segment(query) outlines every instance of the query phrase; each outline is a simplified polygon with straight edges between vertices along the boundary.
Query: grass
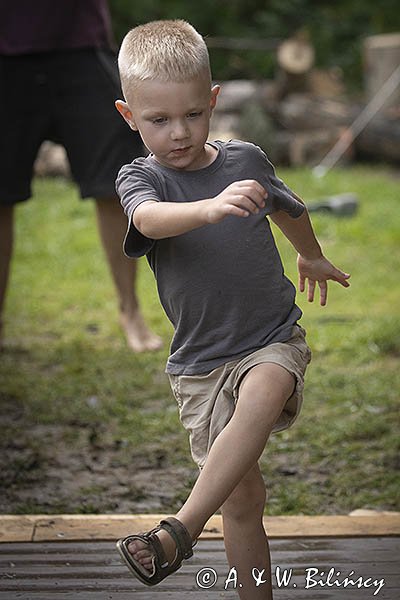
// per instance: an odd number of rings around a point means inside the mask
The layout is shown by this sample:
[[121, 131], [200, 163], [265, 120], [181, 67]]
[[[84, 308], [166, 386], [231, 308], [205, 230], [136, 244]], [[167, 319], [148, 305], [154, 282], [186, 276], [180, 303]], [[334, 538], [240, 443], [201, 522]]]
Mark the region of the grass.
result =
[[[78, 202], [73, 186], [61, 180], [39, 180], [35, 182], [35, 199], [17, 209], [17, 238], [6, 311], [6, 346], [0, 357], [0, 370], [2, 411], [1, 444], [8, 459], [8, 483], [16, 488], [45, 467], [48, 455], [46, 440], [28, 433], [34, 429], [60, 426], [66, 446], [80, 443], [78, 432], [84, 427], [90, 447], [102, 446], [120, 450], [118, 462], [132, 468], [145, 457], [148, 468], [175, 465], [188, 467], [188, 481], [170, 481], [176, 492], [170, 510], [176, 508], [186, 495], [196, 473], [189, 457], [186, 436], [179, 425], [175, 405], [163, 372], [171, 329], [159, 306], [153, 277], [144, 258], [140, 264], [138, 289], [146, 319], [165, 340], [166, 348], [154, 354], [134, 355], [127, 349], [117, 321], [117, 302], [97, 236], [94, 212], [87, 203]], [[361, 200], [358, 215], [348, 219], [313, 213], [313, 225], [329, 259], [352, 275], [350, 290], [331, 284], [326, 308], [298, 297], [314, 358], [307, 374], [304, 407], [295, 427], [272, 438], [261, 462], [270, 497], [267, 511], [271, 514], [344, 513], [357, 508], [397, 509], [399, 452], [398, 419], [399, 393], [400, 321], [398, 317], [400, 256], [400, 220], [397, 174], [382, 166], [363, 166], [330, 172], [323, 180], [315, 180], [308, 170], [279, 170], [279, 175], [307, 201], [331, 194], [351, 191]], [[8, 512], [118, 510], [118, 506], [110, 507], [96, 484], [81, 487], [81, 494], [101, 498], [93, 506], [90, 501], [77, 506], [55, 497], [47, 506], [34, 506], [29, 498], [10, 506]], [[295, 252], [277, 230], [276, 235], [287, 274], [296, 282]]]

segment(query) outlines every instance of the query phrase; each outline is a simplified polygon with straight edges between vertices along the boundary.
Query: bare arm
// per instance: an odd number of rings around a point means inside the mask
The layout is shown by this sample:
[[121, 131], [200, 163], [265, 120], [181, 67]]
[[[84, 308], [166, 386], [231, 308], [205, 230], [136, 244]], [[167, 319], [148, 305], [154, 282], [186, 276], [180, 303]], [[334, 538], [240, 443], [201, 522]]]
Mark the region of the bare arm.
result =
[[348, 281], [350, 275], [338, 269], [324, 257], [322, 250], [314, 233], [307, 210], [305, 210], [301, 216], [295, 219], [291, 218], [288, 214], [282, 211], [278, 211], [270, 216], [271, 220], [277, 225], [298, 252], [299, 290], [303, 292], [306, 286], [306, 280], [308, 280], [308, 301], [312, 302], [314, 298], [316, 282], [320, 289], [320, 303], [323, 307], [327, 301], [327, 281], [332, 280], [337, 282], [346, 288], [350, 285]]
[[139, 205], [133, 215], [133, 222], [136, 228], [145, 236], [152, 239], [159, 239], [177, 236], [207, 224], [217, 223], [227, 216], [232, 215], [244, 218], [256, 213], [265, 206], [266, 191], [256, 180], [242, 180], [231, 184], [220, 193], [216, 197], [192, 202], [166, 202], [146, 201]]
[[[322, 251], [314, 232], [312, 226], [306, 207], [301, 216], [295, 219], [289, 216], [286, 212], [280, 211], [274, 212], [268, 217], [278, 226], [300, 255], [306, 258], [313, 259], [318, 258], [322, 256]], [[304, 204], [300, 198], [296, 197], [301, 202]]]

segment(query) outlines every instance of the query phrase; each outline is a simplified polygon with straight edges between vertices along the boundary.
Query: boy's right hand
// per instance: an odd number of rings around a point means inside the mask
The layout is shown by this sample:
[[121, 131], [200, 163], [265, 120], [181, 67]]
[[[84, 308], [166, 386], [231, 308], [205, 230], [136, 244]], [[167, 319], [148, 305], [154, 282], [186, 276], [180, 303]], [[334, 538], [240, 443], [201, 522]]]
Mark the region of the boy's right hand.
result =
[[206, 218], [208, 223], [217, 223], [224, 219], [226, 216], [231, 215], [241, 217], [247, 217], [253, 214], [257, 214], [266, 204], [267, 193], [263, 186], [258, 182], [254, 180], [241, 180], [231, 184], [215, 197], [206, 201]]
[[260, 209], [264, 207], [267, 194], [266, 190], [255, 180], [242, 180], [231, 184], [215, 197], [194, 202], [175, 202], [147, 200], [138, 205], [133, 214], [132, 221], [137, 230], [141, 232], [144, 236], [154, 240], [177, 236], [186, 233], [204, 225], [217, 223], [223, 220], [228, 215], [243, 217], [258, 213]]

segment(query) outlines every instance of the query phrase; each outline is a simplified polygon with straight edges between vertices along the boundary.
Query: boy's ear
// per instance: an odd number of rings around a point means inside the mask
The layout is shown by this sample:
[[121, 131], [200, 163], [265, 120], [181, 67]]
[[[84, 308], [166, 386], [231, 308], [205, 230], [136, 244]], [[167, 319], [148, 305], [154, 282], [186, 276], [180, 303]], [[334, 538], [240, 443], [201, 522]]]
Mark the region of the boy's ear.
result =
[[135, 122], [134, 122], [132, 113], [128, 105], [125, 101], [121, 100], [116, 100], [115, 102], [115, 106], [118, 111], [131, 128], [132, 130], [137, 131], [137, 128]]
[[211, 89], [211, 94], [210, 107], [212, 111], [215, 108], [218, 94], [219, 94], [220, 90], [221, 89], [219, 85], [214, 85]]

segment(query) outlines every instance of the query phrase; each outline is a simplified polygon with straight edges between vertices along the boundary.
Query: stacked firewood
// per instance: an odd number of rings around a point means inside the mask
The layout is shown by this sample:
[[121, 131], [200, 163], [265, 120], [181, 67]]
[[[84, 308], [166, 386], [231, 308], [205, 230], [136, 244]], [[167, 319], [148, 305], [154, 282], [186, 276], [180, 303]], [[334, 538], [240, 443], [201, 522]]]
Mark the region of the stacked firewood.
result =
[[[224, 138], [237, 137], [251, 141], [265, 148], [273, 161], [280, 164], [295, 165], [316, 165], [343, 135], [353, 135], [349, 129], [368, 103], [374, 97], [400, 61], [400, 33], [366, 39], [365, 47], [366, 79], [367, 90], [362, 99], [355, 101], [347, 96], [338, 69], [323, 71], [314, 68], [314, 53], [308, 41], [302, 36], [287, 41], [278, 49], [277, 56], [278, 69], [274, 80], [256, 82], [244, 80], [221, 82], [221, 91], [212, 121], [212, 136]], [[395, 91], [386, 100], [376, 114], [353, 140], [341, 158], [341, 162], [366, 157], [391, 163], [400, 163], [400, 92]]]

